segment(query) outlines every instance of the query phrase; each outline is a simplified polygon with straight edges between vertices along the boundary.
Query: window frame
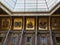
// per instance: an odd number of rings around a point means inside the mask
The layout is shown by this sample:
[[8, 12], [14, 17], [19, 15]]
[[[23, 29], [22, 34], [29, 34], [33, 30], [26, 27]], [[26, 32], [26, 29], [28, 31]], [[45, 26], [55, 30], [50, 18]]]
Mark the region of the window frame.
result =
[[[41, 44], [43, 45], [47, 45], [47, 40], [46, 36], [41, 36]], [[42, 38], [44, 38], [43, 40], [42, 42]]]
[[[25, 45], [30, 44], [28, 45], [32, 45], [32, 36], [30, 35], [28, 35], [26, 36]], [[27, 42], [27, 37], [31, 37], [30, 42]]]

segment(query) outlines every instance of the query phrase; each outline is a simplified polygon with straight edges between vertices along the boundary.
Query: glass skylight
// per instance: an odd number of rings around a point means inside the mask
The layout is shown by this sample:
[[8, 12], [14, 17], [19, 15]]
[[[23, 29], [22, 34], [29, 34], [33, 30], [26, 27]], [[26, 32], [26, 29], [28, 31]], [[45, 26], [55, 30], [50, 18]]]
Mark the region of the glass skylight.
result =
[[1, 0], [1, 4], [2, 3], [7, 7], [14, 12], [46, 12], [51, 10], [56, 4], [60, 2], [60, 0]]

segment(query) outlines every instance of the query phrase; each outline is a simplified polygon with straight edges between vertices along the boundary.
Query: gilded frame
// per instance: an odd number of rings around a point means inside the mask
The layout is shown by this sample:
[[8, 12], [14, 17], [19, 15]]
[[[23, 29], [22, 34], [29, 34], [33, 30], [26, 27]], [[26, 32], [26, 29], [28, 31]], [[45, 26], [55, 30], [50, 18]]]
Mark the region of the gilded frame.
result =
[[35, 28], [35, 18], [26, 18], [26, 30], [34, 30]]
[[22, 23], [22, 18], [14, 18], [13, 29], [14, 30], [22, 30], [22, 25], [23, 21]]
[[2, 29], [5, 29], [3, 30], [8, 29], [10, 28], [11, 21], [10, 23], [10, 18], [2, 18]]
[[60, 17], [52, 17], [51, 25], [51, 29], [54, 30], [60, 30]]
[[[47, 20], [48, 22], [47, 18], [39, 18], [39, 20], [38, 25], [39, 23], [38, 28], [40, 30], [47, 30], [48, 28], [48, 24]], [[43, 25], [41, 28], [40, 24], [44, 24]], [[45, 22], [45, 27], [43, 27], [44, 25]]]

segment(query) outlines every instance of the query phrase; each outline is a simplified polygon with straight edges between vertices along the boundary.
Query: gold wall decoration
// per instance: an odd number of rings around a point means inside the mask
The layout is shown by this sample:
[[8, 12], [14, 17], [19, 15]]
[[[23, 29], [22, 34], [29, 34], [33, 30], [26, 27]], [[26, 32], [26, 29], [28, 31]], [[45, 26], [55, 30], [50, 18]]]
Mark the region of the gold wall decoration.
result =
[[46, 18], [39, 18], [39, 25], [38, 23], [39, 27], [39, 30], [47, 30], [48, 27], [46, 26], [48, 25], [47, 20]]
[[51, 23], [52, 30], [60, 30], [60, 21], [59, 18], [60, 20], [59, 16], [57, 19], [57, 17], [53, 17]]
[[22, 18], [14, 18], [14, 21], [13, 30], [21, 30], [22, 28]]
[[10, 18], [3, 18], [2, 21], [2, 29], [9, 29], [10, 27]]
[[34, 30], [35, 26], [35, 19], [33, 18], [26, 18], [26, 30]]

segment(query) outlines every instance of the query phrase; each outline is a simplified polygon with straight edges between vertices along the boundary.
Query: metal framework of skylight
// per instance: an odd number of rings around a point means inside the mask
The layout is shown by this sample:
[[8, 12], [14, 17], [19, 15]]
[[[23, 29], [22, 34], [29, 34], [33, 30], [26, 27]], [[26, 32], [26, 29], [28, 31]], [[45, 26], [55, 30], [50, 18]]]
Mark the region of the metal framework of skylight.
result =
[[1, 2], [2, 3], [8, 8], [13, 11], [15, 7], [16, 1], [18, 0], [0, 0]]
[[0, 0], [4, 5], [14, 12], [47, 12], [51, 10], [56, 4], [60, 2], [60, 0]]

